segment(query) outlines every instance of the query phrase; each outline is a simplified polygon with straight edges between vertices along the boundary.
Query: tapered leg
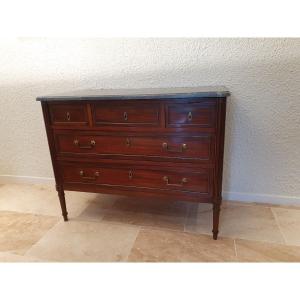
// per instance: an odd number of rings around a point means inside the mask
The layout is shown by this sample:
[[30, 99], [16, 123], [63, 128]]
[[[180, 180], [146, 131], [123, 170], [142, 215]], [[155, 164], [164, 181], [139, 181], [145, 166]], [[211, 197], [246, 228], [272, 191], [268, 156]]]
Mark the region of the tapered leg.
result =
[[62, 186], [57, 185], [56, 188], [56, 189], [58, 193], [60, 203], [62, 212], [62, 215], [64, 219], [64, 221], [68, 221], [68, 213], [66, 207], [65, 196], [64, 191]]
[[214, 203], [213, 206], [213, 231], [212, 229], [213, 235], [213, 239], [216, 240], [217, 240], [219, 224], [220, 208], [220, 203]]

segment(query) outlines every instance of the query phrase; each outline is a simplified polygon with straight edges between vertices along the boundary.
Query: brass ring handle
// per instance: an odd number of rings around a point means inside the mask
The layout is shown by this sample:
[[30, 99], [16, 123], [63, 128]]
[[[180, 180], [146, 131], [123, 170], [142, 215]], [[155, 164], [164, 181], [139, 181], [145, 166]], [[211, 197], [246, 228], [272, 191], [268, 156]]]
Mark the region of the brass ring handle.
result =
[[70, 117], [71, 119], [70, 114], [69, 112], [68, 112], [67, 111], [66, 116], [68, 121], [70, 121]]
[[127, 112], [124, 112], [123, 115], [125, 121], [129, 120], [128, 119], [128, 115]]
[[82, 179], [87, 180], [96, 180], [97, 178], [98, 176], [99, 178], [99, 173], [97, 170], [94, 174], [94, 177], [92, 177], [84, 176], [84, 172], [82, 169], [79, 173]]
[[179, 153], [178, 152], [180, 153], [187, 149], [187, 146], [184, 142], [181, 146], [180, 149], [176, 150], [177, 149], [171, 149], [168, 144], [169, 143], [164, 142], [163, 144], [162, 142], [162, 148], [165, 150], [169, 152], [175, 152]]
[[184, 178], [181, 179], [181, 183], [179, 184], [173, 184], [169, 183], [169, 178], [168, 176], [164, 176], [163, 179], [166, 183], [166, 185], [170, 186], [174, 186], [181, 187], [183, 186], [183, 184], [188, 182], [188, 179], [184, 177]]
[[80, 149], [92, 149], [95, 145], [96, 144], [95, 140], [91, 140], [90, 143], [90, 145], [80, 145], [80, 142], [76, 139], [73, 141], [74, 145], [78, 146]]

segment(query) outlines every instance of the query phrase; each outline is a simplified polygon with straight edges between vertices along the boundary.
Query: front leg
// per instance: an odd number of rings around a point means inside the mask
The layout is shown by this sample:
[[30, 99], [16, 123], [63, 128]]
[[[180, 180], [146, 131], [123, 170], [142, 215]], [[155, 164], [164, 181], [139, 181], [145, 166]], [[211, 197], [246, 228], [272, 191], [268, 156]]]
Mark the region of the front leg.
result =
[[60, 203], [62, 212], [62, 215], [64, 219], [64, 221], [68, 221], [68, 213], [66, 208], [66, 204], [64, 191], [63, 186], [60, 185], [56, 185], [56, 189], [58, 193]]
[[219, 230], [219, 224], [220, 208], [221, 204], [220, 202], [218, 203], [213, 203], [213, 228], [212, 233], [213, 231], [213, 239], [216, 240], [217, 240], [217, 238]]

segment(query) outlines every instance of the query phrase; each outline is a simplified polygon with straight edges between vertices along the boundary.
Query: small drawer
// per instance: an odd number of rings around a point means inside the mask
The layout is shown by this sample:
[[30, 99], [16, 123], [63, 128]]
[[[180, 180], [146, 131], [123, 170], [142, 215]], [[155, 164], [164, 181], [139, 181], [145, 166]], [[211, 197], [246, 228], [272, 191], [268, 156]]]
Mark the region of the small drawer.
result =
[[140, 101], [136, 102], [130, 102], [132, 101], [126, 103], [117, 101], [112, 101], [108, 102], [102, 102], [98, 104], [94, 104], [92, 109], [93, 111], [93, 121], [96, 126], [110, 125], [125, 126], [159, 126], [160, 114], [160, 108], [159, 104], [155, 104], [145, 103]]
[[180, 168], [175, 171], [169, 169], [163, 168], [158, 169], [146, 167], [147, 168], [130, 166], [95, 165], [91, 166], [79, 163], [72, 165], [62, 165], [62, 169], [63, 179], [65, 183], [81, 183], [101, 185], [119, 186], [152, 189], [169, 190], [176, 190], [199, 193], [208, 196], [212, 195], [211, 169], [197, 169], [197, 171], [189, 170], [180, 170]]
[[88, 125], [88, 117], [86, 105], [77, 103], [63, 104], [57, 103], [59, 104], [54, 104], [50, 103], [49, 106], [49, 110], [50, 114], [51, 122], [54, 125], [75, 125], [84, 126]]
[[64, 154], [69, 153], [87, 155], [85, 154], [104, 155], [109, 155], [142, 156], [181, 159], [196, 159], [205, 162], [213, 162], [215, 139], [213, 134], [205, 134], [197, 136], [182, 137], [162, 136], [123, 136], [89, 135], [81, 133], [76, 134], [71, 132], [68, 134], [57, 132], [56, 137], [57, 153]]
[[189, 103], [167, 104], [166, 107], [166, 127], [202, 127], [211, 128], [215, 127], [216, 115], [216, 101], [212, 100], [213, 101], [208, 101], [197, 103]]

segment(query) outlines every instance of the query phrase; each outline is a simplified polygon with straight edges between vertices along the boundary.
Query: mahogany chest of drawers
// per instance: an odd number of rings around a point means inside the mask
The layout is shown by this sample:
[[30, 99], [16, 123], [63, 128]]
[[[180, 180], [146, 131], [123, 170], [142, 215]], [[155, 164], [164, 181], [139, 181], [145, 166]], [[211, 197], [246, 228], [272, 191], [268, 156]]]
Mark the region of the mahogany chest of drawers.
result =
[[154, 200], [162, 197], [175, 200], [213, 203], [213, 238], [217, 239], [221, 200], [226, 101], [229, 92], [223, 87], [198, 88], [148, 89], [116, 90], [99, 90], [79, 91], [66, 94], [38, 97], [37, 100], [41, 102], [58, 194], [64, 220], [68, 221], [64, 190], [117, 194], [132, 196], [149, 196]]

